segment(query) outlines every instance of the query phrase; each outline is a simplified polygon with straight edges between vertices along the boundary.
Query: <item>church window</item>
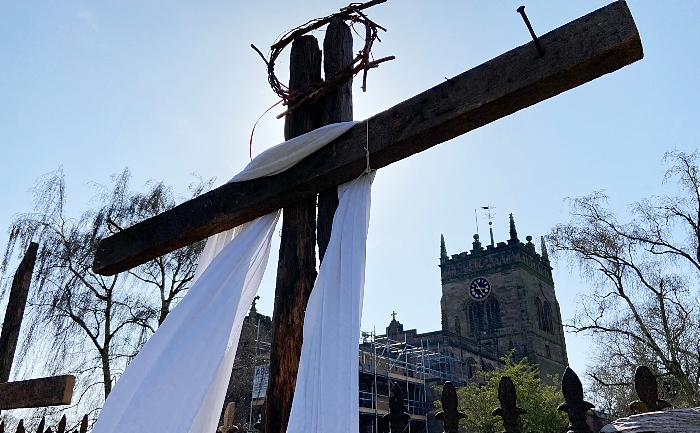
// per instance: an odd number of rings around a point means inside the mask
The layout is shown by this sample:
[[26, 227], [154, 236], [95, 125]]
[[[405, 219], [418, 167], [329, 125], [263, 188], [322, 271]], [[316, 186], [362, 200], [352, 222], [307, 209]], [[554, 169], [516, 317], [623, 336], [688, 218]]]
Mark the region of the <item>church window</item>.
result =
[[553, 333], [552, 312], [551, 306], [550, 306], [549, 302], [545, 301], [544, 303], [543, 312], [543, 319], [544, 327], [546, 332]]
[[554, 333], [554, 330], [552, 316], [552, 309], [550, 303], [545, 300], [543, 304], [538, 296], [536, 299], [536, 305], [538, 324], [538, 329], [542, 330], [549, 333]]
[[502, 322], [500, 309], [500, 305], [497, 299], [492, 298], [484, 302], [472, 302], [467, 305], [467, 317], [469, 325], [469, 333], [473, 335], [477, 335], [483, 331], [500, 329], [502, 326]]
[[468, 310], [467, 312], [469, 324], [469, 330], [471, 334], [476, 335], [485, 329], [484, 322], [484, 302], [473, 302], [468, 305]]
[[499, 303], [496, 299], [492, 298], [487, 301], [486, 306], [486, 312], [488, 327], [491, 330], [500, 329], [502, 325], [501, 320], [500, 307]]
[[549, 345], [545, 345], [545, 349], [546, 355], [548, 358], [551, 358], [551, 352], [550, 347]]

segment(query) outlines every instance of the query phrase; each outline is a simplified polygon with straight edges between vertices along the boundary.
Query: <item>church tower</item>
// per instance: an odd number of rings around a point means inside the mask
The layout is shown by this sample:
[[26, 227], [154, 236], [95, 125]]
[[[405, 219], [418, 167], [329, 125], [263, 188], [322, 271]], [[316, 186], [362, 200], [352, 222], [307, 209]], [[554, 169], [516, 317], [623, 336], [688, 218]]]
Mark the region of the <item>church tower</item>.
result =
[[539, 364], [542, 379], [553, 374], [562, 375], [568, 363], [564, 335], [559, 306], [555, 294], [552, 272], [543, 237], [541, 241], [541, 254], [537, 253], [531, 236], [526, 236], [526, 243], [522, 243], [518, 237], [512, 213], [510, 219], [510, 238], [507, 242], [491, 243], [484, 248], [476, 234], [470, 251], [448, 256], [444, 238], [441, 238], [440, 262], [442, 285], [441, 305], [444, 331], [461, 333], [464, 337], [472, 339], [481, 352], [495, 359], [514, 350], [514, 359], [519, 360], [526, 356], [530, 362]]

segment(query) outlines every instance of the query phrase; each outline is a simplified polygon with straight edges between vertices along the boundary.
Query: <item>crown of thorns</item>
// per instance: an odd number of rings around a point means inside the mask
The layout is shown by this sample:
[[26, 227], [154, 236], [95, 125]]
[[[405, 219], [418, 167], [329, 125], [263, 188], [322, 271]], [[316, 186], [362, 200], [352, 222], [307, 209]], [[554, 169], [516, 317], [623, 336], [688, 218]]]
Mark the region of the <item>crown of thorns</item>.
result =
[[[292, 111], [304, 102], [315, 102], [328, 91], [350, 80], [363, 70], [363, 79], [362, 90], [366, 92], [366, 83], [368, 70], [376, 67], [381, 63], [396, 58], [392, 56], [370, 61], [372, 47], [375, 40], [382, 42], [378, 36], [378, 30], [386, 31], [386, 29], [368, 18], [362, 11], [374, 5], [386, 2], [388, 0], [374, 0], [364, 3], [352, 3], [338, 12], [328, 16], [312, 20], [281, 35], [271, 48], [267, 59], [258, 48], [251, 44], [252, 48], [259, 54], [267, 66], [268, 81], [273, 91], [281, 98], [283, 105], [287, 106], [287, 110], [276, 118], [281, 118]], [[365, 28], [364, 45], [350, 64], [342, 68], [337, 72], [319, 83], [313, 83], [292, 91], [277, 78], [274, 69], [277, 58], [287, 45], [295, 39], [328, 24], [335, 17], [340, 17], [354, 28], [355, 23], [363, 24]]]

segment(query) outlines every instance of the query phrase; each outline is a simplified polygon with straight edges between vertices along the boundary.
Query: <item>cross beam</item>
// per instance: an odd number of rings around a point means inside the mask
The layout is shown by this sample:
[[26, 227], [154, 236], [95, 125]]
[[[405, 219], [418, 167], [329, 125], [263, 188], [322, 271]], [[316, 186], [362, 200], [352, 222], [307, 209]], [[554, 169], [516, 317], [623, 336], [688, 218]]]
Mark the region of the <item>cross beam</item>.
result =
[[139, 265], [167, 253], [314, 195], [325, 189], [354, 179], [364, 171], [366, 166], [365, 148], [368, 128], [371, 168], [381, 168], [614, 71], [641, 59], [643, 55], [641, 40], [630, 12], [625, 1], [617, 1], [554, 30], [538, 38], [545, 54], [540, 57], [533, 42], [518, 47], [440, 84], [360, 123], [336, 140], [288, 170], [277, 175], [243, 182], [226, 184], [155, 217], [148, 219], [103, 240], [97, 248], [93, 269], [97, 274], [112, 275]]
[[76, 377], [70, 375], [58, 376], [12, 382], [8, 382], [20, 331], [38, 250], [38, 243], [31, 242], [14, 276], [4, 320], [0, 337], [0, 410], [40, 407], [70, 404]]
[[75, 382], [75, 376], [69, 375], [64, 375], [13, 382], [0, 383], [0, 410], [5, 410], [21, 408], [29, 408], [62, 405], [67, 405], [71, 403], [72, 396]]

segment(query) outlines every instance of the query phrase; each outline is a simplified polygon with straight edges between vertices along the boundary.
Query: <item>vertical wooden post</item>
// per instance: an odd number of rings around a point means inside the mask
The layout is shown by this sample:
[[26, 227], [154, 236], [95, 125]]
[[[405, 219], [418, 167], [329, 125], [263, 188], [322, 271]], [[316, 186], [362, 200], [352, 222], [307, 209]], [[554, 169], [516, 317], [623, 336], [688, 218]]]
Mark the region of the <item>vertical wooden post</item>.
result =
[[[352, 36], [350, 28], [341, 18], [336, 16], [331, 21], [327, 27], [323, 45], [324, 55], [324, 73], [326, 80], [344, 67], [351, 64], [353, 57], [353, 51]], [[353, 120], [352, 87], [352, 80], [328, 92], [323, 98], [323, 125]], [[318, 201], [318, 226], [317, 231], [320, 262], [322, 261], [330, 239], [333, 218], [338, 205], [337, 186], [326, 189], [319, 194]]]
[[8, 382], [21, 326], [38, 249], [38, 243], [31, 242], [14, 276], [2, 329], [0, 336], [0, 383]]
[[[274, 308], [271, 332], [271, 346], [269, 380], [262, 428], [265, 433], [284, 433], [287, 428], [296, 381], [303, 337], [303, 323], [306, 306], [317, 274], [315, 253], [316, 237], [316, 198], [313, 197], [283, 208], [283, 219]], [[303, 36], [294, 41], [291, 49], [290, 72], [290, 90], [298, 89], [310, 83], [321, 82], [321, 53], [316, 39], [312, 36]], [[285, 118], [285, 139], [290, 139], [322, 126], [320, 104], [303, 104]]]

